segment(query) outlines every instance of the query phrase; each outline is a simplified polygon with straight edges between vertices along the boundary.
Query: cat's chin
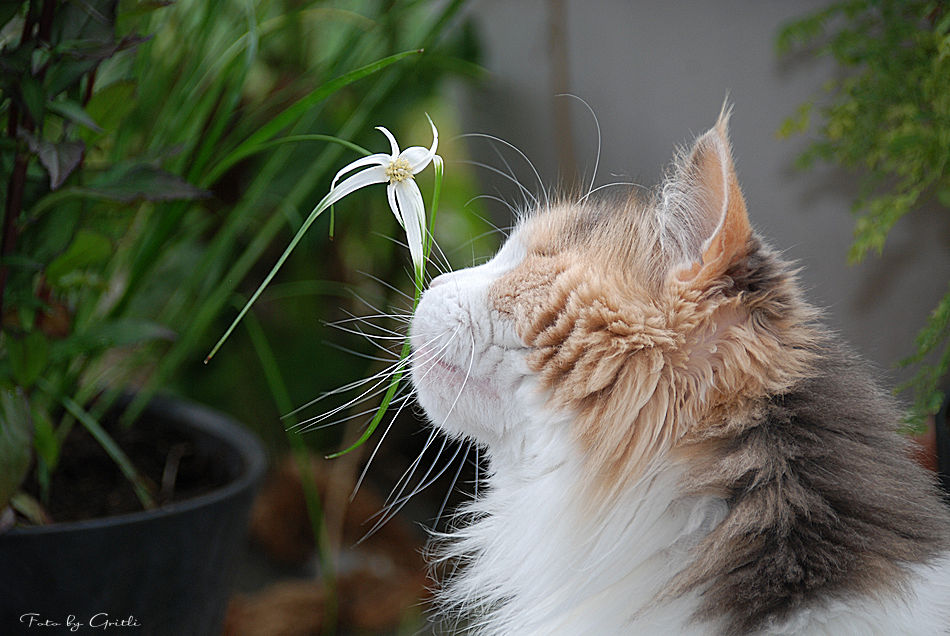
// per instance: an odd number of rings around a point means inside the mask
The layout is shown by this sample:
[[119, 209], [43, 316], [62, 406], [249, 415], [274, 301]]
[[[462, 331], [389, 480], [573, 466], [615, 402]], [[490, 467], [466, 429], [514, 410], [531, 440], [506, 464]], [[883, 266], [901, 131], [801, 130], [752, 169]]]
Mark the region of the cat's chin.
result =
[[504, 404], [500, 397], [499, 390], [492, 380], [474, 375], [470, 369], [453, 365], [441, 359], [437, 359], [429, 363], [415, 365], [412, 372], [419, 402], [427, 414], [432, 424], [449, 436], [468, 439], [484, 444], [494, 444], [498, 442], [503, 432], [506, 417]]

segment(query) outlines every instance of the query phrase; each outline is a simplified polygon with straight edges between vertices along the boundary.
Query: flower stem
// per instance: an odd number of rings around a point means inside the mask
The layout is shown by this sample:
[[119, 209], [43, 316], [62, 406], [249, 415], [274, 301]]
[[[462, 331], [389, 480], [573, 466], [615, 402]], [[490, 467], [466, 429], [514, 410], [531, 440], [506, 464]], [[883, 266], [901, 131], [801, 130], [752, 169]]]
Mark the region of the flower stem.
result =
[[212, 349], [203, 362], [207, 364], [228, 338], [250, 308], [277, 273], [301, 239], [304, 234], [321, 213], [326, 209], [332, 194], [332, 190], [313, 210], [294, 236], [269, 273], [241, 310], [228, 328]]
[[[340, 457], [358, 448], [368, 440], [372, 435], [385, 415], [405, 372], [407, 359], [411, 351], [411, 343], [408, 333], [401, 349], [397, 370], [393, 376], [381, 403], [369, 424], [357, 441], [344, 450], [327, 455], [326, 459], [332, 459]], [[443, 177], [443, 161], [437, 154], [433, 159], [435, 175], [427, 235], [423, 247], [423, 265], [415, 269], [415, 284], [413, 304], [412, 309], [414, 313], [418, 305], [424, 285], [424, 274], [425, 264], [428, 260], [432, 246], [434, 221], [438, 207]]]

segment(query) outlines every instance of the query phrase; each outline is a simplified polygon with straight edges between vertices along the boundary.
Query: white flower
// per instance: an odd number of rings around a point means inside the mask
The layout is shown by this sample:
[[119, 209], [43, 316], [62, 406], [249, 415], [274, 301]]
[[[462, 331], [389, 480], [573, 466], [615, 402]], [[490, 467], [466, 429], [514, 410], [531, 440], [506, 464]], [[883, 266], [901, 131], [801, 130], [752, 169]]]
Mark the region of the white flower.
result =
[[[214, 355], [273, 278], [311, 225], [326, 209], [349, 194], [367, 185], [388, 182], [387, 191], [390, 206], [398, 221], [405, 230], [414, 268], [417, 283], [421, 284], [425, 257], [423, 243], [426, 227], [425, 209], [420, 191], [413, 177], [431, 163], [436, 162], [437, 174], [441, 175], [442, 160], [436, 153], [438, 142], [438, 131], [428, 115], [433, 134], [432, 148], [410, 147], [400, 152], [397, 142], [389, 130], [383, 127], [376, 127], [390, 140], [391, 154], [377, 153], [359, 159], [351, 163], [338, 172], [332, 181], [330, 190], [311, 212], [294, 236], [271, 270], [205, 359], [206, 364]], [[369, 166], [363, 170], [346, 178], [338, 184], [342, 175], [365, 166]], [[421, 290], [417, 284], [416, 301]]]
[[[416, 272], [421, 272], [424, 264], [423, 243], [426, 223], [423, 199], [414, 177], [437, 157], [438, 132], [430, 117], [429, 120], [434, 135], [430, 149], [419, 146], [410, 147], [400, 152], [397, 142], [389, 130], [382, 126], [376, 127], [390, 140], [391, 154], [377, 153], [353, 161], [338, 172], [332, 182], [330, 192], [322, 203], [326, 208], [351, 193], [365, 186], [380, 183], [388, 183], [387, 190], [389, 205], [400, 224], [405, 230], [412, 260]], [[368, 167], [336, 184], [344, 174], [364, 166]]]

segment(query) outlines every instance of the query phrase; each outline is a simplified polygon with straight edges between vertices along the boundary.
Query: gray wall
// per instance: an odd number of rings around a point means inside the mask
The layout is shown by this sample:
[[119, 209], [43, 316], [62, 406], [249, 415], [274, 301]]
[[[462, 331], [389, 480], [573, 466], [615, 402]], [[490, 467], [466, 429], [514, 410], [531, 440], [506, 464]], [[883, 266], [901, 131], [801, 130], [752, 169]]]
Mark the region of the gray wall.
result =
[[[568, 108], [579, 171], [590, 178], [596, 152], [596, 132], [591, 115], [578, 101], [554, 96], [563, 87], [588, 102], [598, 117], [603, 138], [597, 184], [629, 180], [651, 187], [658, 182], [675, 146], [687, 143], [714, 123], [726, 94], [734, 105], [731, 135], [739, 174], [754, 226], [776, 246], [804, 266], [803, 281], [810, 299], [827, 310], [827, 323], [894, 380], [909, 375], [893, 366], [913, 349], [914, 336], [950, 279], [950, 223], [931, 213], [904, 218], [889, 238], [883, 258], [872, 257], [859, 266], [848, 266], [845, 259], [855, 220], [849, 212], [856, 178], [826, 167], [802, 174], [791, 165], [806, 139], [778, 140], [775, 131], [798, 104], [819, 92], [832, 67], [827, 62], [779, 60], [774, 51], [775, 35], [780, 24], [826, 3], [760, 1], [677, 2], [605, 0], [564, 2], [566, 65], [553, 63], [549, 37], [551, 6], [547, 1], [476, 0], [469, 10], [480, 26], [490, 78], [482, 85], [461, 94], [464, 130], [491, 133], [517, 146], [531, 158], [546, 184], [554, 185], [571, 164], [562, 158], [559, 166], [555, 109]], [[517, 203], [518, 197], [500, 178], [482, 170], [484, 191]], [[506, 165], [484, 140], [470, 139], [471, 151], [479, 160], [504, 170]], [[506, 157], [520, 179], [536, 190], [537, 181], [510, 151]]]

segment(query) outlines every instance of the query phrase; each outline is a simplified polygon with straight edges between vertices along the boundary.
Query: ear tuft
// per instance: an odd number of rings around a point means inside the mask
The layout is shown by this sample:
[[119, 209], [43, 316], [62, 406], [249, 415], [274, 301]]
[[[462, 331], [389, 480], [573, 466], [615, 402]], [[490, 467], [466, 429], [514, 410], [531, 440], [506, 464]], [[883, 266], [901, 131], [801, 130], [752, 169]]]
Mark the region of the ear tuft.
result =
[[716, 125], [697, 140], [685, 161], [680, 166], [674, 179], [678, 181], [677, 188], [684, 193], [682, 206], [689, 212], [686, 221], [699, 233], [702, 243], [687, 256], [687, 261], [674, 269], [674, 277], [681, 282], [704, 283], [722, 275], [731, 265], [745, 256], [747, 243], [751, 233], [746, 207], [733, 164], [728, 136], [728, 125], [731, 109], [725, 104]]

